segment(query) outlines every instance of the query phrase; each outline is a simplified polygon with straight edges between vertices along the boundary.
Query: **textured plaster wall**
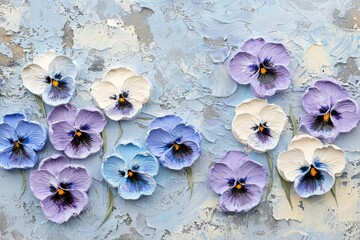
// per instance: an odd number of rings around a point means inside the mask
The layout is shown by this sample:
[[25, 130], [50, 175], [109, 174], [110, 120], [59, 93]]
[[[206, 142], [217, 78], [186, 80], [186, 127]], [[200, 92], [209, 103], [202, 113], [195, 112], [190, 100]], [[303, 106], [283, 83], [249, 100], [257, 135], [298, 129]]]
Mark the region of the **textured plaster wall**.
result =
[[[155, 87], [150, 102], [136, 120], [122, 123], [123, 132], [122, 140], [133, 140], [143, 144], [151, 117], [172, 113], [181, 115], [187, 122], [196, 126], [202, 133], [202, 156], [193, 167], [195, 186], [191, 200], [185, 172], [175, 172], [162, 169], [156, 178], [158, 185], [154, 195], [135, 201], [125, 201], [116, 195], [114, 211], [107, 223], [97, 231], [107, 209], [107, 192], [100, 173], [100, 153], [80, 162], [89, 166], [95, 180], [90, 192], [90, 206], [84, 213], [64, 224], [58, 225], [46, 220], [36, 199], [28, 187], [19, 201], [22, 182], [21, 172], [0, 170], [0, 239], [46, 239], [50, 240], [83, 239], [319, 239], [360, 239], [360, 127], [338, 138], [334, 143], [346, 150], [347, 167], [336, 183], [338, 202], [337, 206], [331, 193], [308, 199], [300, 199], [292, 189], [293, 212], [289, 206], [277, 175], [269, 198], [248, 214], [222, 214], [217, 205], [218, 197], [207, 185], [207, 175], [209, 166], [220, 159], [228, 150], [248, 150], [235, 140], [230, 130], [235, 106], [251, 96], [249, 87], [236, 85], [227, 74], [227, 66], [230, 58], [248, 38], [262, 36], [267, 40], [283, 42], [292, 54], [290, 69], [293, 77], [293, 83], [290, 89], [269, 99], [270, 103], [280, 104], [287, 113], [292, 102], [297, 119], [303, 114], [299, 100], [307, 85], [324, 76], [332, 76], [340, 80], [360, 104], [360, 2], [356, 0], [188, 0], [21, 0], [0, 0], [0, 115], [14, 111], [26, 111], [32, 119], [46, 124], [34, 96], [23, 87], [20, 77], [21, 69], [40, 52], [51, 49], [75, 59], [79, 66], [77, 95], [71, 100], [79, 106], [95, 106], [89, 94], [90, 84], [100, 80], [107, 69], [116, 66], [126, 66], [148, 78]], [[108, 146], [106, 151], [109, 155], [119, 131], [118, 123], [109, 121], [106, 128]], [[277, 148], [271, 151], [275, 164], [278, 153], [286, 149], [293, 132], [289, 123]], [[56, 152], [49, 143], [39, 155], [41, 159]], [[265, 155], [250, 153], [252, 157], [267, 167]]]

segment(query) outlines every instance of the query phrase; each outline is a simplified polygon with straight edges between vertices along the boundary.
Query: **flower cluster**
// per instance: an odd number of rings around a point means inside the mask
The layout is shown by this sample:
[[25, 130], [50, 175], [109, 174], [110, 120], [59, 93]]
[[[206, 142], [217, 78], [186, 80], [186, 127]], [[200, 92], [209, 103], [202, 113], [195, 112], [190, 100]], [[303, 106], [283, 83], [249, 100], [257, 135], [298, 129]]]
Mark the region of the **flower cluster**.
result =
[[75, 78], [77, 74], [77, 70], [75, 65], [72, 60], [65, 56], [58, 55], [50, 50], [39, 55], [33, 59], [33, 63], [24, 68], [21, 74], [24, 86], [31, 92], [36, 95], [42, 96], [43, 101], [47, 104], [53, 106], [68, 103], [72, 97], [75, 91]]
[[52, 111], [49, 113], [47, 118], [49, 126], [49, 137], [52, 144], [56, 150], [63, 151], [69, 157], [82, 159], [87, 157], [91, 154], [100, 151], [103, 144], [101, 133], [105, 126], [107, 121], [101, 111], [96, 109], [82, 109], [78, 110], [73, 104], [66, 104], [60, 106], [54, 107]]
[[200, 135], [193, 126], [186, 125], [180, 117], [173, 115], [168, 115], [157, 118], [150, 123], [150, 130], [146, 142], [148, 148], [157, 158], [158, 156], [160, 162], [164, 167], [175, 170], [179, 170], [185, 167], [191, 166], [200, 156], [200, 142], [201, 138]]
[[220, 162], [214, 164], [210, 170], [209, 179], [209, 184], [216, 193], [221, 195], [219, 201], [220, 207], [223, 211], [230, 212], [247, 212], [259, 204], [262, 198], [264, 190], [268, 182], [266, 171], [261, 165], [251, 160], [245, 153], [238, 151], [229, 151]]
[[68, 221], [70, 217], [79, 215], [82, 210], [87, 206], [89, 202], [87, 192], [91, 185], [92, 178], [85, 166], [81, 165], [70, 164], [68, 159], [60, 155], [52, 156], [41, 161], [37, 170], [30, 171], [30, 187], [34, 194], [40, 201], [41, 206], [45, 216], [50, 220], [56, 223], [62, 223]]
[[158, 173], [159, 164], [156, 158], [148, 152], [131, 143], [127, 144], [120, 144], [116, 147], [113, 155], [107, 157], [103, 163], [102, 168], [102, 173], [105, 180], [113, 187], [117, 188], [120, 196], [125, 199], [137, 199], [142, 195], [150, 195], [155, 191], [156, 183], [153, 177]]
[[347, 132], [355, 128], [359, 121], [360, 115], [358, 104], [351, 98], [347, 92], [336, 80], [331, 78], [327, 79], [323, 79], [315, 82], [315, 84], [308, 88], [302, 99], [302, 105], [307, 114], [301, 118], [301, 125], [310, 135], [323, 139], [327, 142], [332, 142], [340, 133]]
[[286, 49], [282, 44], [276, 43], [266, 43], [261, 37], [256, 39], [251, 39], [244, 43], [241, 49], [230, 61], [229, 66], [229, 73], [233, 80], [234, 80], [240, 84], [250, 84], [252, 90], [256, 97], [265, 98], [274, 95], [276, 92], [286, 90], [289, 86], [291, 82], [291, 75], [287, 68], [290, 62], [291, 57]]
[[259, 99], [253, 98], [255, 99], [246, 100], [235, 108], [235, 116], [232, 123], [232, 132], [236, 139], [240, 142], [259, 152], [265, 152], [274, 148], [275, 148], [278, 143], [281, 134], [284, 130], [287, 123], [287, 116], [279, 106], [274, 104], [268, 104], [266, 100]]
[[0, 125], [0, 166], [5, 169], [21, 168], [21, 169], [34, 167], [38, 159], [36, 152], [41, 150], [45, 147], [47, 136], [46, 130], [39, 124], [29, 121], [24, 114], [18, 113], [13, 114], [4, 115], [3, 121]]

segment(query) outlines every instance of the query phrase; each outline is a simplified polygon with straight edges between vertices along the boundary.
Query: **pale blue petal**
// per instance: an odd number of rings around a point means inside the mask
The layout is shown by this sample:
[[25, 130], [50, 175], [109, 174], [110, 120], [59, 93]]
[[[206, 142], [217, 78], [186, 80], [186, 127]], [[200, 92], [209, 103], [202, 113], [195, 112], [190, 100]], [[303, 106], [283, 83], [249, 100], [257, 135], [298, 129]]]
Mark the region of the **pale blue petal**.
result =
[[75, 79], [75, 78], [77, 74], [76, 66], [74, 64], [72, 60], [65, 56], [58, 56], [53, 59], [49, 66], [49, 71], [53, 79], [57, 79], [57, 80], [61, 79], [65, 77], [71, 77], [69, 78]]
[[43, 128], [38, 124], [29, 122], [22, 120], [17, 124], [16, 131], [17, 135], [19, 139], [23, 139], [22, 143], [36, 151], [43, 149], [46, 143], [47, 137], [46, 130]]
[[146, 144], [151, 153], [158, 157], [163, 156], [172, 146], [175, 140], [172, 135], [163, 129], [159, 128], [160, 129], [154, 129], [150, 131], [148, 136], [146, 140]]
[[6, 123], [13, 127], [14, 128], [16, 128], [17, 123], [21, 120], [27, 119], [26, 118], [26, 116], [24, 114], [20, 113], [15, 113], [13, 114], [8, 114], [4, 116], [4, 123]]
[[20, 168], [23, 169], [27, 168], [31, 168], [36, 164], [37, 160], [37, 156], [35, 152], [30, 148], [26, 146], [23, 146], [23, 149], [17, 152], [13, 152], [13, 147], [3, 150], [0, 154], [0, 166], [6, 169]]
[[13, 146], [13, 142], [17, 140], [17, 137], [14, 128], [10, 126], [10, 125], [6, 123], [2, 123], [1, 125], [0, 123], [0, 151], [4, 151], [3, 150]]
[[171, 133], [172, 133], [177, 142], [186, 141], [192, 141], [199, 144], [201, 139], [200, 135], [195, 129], [193, 126], [189, 126], [184, 124], [180, 124], [176, 126]]
[[179, 124], [183, 122], [182, 118], [179, 117], [175, 115], [165, 115], [167, 116], [159, 117], [157, 118], [152, 121], [150, 125], [150, 129], [161, 128], [162, 128], [170, 132]]
[[62, 86], [60, 87], [56, 87], [51, 84], [45, 89], [42, 95], [42, 98], [45, 103], [52, 106], [57, 106], [59, 105], [68, 103], [72, 97], [75, 91], [75, 82], [72, 78], [68, 77], [59, 80], [59, 86]]
[[123, 159], [124, 159], [128, 166], [130, 166], [130, 162], [134, 157], [137, 154], [141, 152], [141, 149], [137, 146], [131, 143], [126, 143], [128, 144], [120, 144], [115, 147], [115, 153], [121, 157]]
[[131, 164], [131, 170], [135, 171], [136, 172], [146, 173], [150, 175], [151, 176], [155, 176], [158, 172], [159, 168], [159, 164], [157, 159], [152, 155], [146, 152], [138, 154], [132, 159]]
[[118, 187], [120, 183], [125, 177], [127, 170], [127, 166], [126, 162], [122, 159], [116, 156], [112, 155], [112, 156], [107, 157], [104, 161], [102, 165], [102, 174], [105, 180], [113, 187]]
[[139, 198], [142, 195], [151, 195], [154, 191], [156, 187], [156, 183], [155, 181], [150, 175], [146, 174], [138, 173], [137, 181], [134, 182], [130, 177], [128, 177], [124, 179], [120, 183], [118, 189], [119, 194], [122, 198], [126, 199], [130, 199], [134, 200]]

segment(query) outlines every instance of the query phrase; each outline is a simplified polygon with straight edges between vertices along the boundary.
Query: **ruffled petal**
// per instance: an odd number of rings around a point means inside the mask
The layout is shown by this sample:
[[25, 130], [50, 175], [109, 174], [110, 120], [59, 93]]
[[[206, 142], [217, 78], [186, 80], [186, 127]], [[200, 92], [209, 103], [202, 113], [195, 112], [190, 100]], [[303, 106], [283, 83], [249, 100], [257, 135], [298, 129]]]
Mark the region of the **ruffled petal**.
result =
[[183, 119], [178, 116], [174, 115], [166, 115], [166, 116], [155, 118], [150, 124], [150, 129], [158, 128], [162, 128], [169, 132], [171, 132], [175, 127], [181, 123], [183, 123]]
[[4, 123], [6, 123], [10, 125], [11, 127], [15, 129], [19, 121], [24, 120], [26, 120], [26, 116], [24, 114], [20, 113], [16, 113], [12, 114], [9, 114], [5, 115], [3, 121], [4, 119]]
[[182, 123], [178, 125], [171, 131], [171, 133], [172, 135], [177, 142], [186, 141], [192, 141], [198, 143], [200, 143], [201, 137], [199, 133], [197, 132], [193, 126], [187, 125]]
[[131, 104], [131, 107], [118, 107], [118, 105], [114, 104], [116, 105], [109, 107], [107, 110], [106, 108], [106, 113], [109, 118], [115, 121], [124, 120], [130, 120], [134, 118], [140, 113], [142, 108], [142, 104], [138, 101], [137, 100], [128, 98], [129, 99], [125, 99]]
[[88, 136], [89, 140], [85, 141], [80, 141], [78, 146], [75, 144], [73, 140], [66, 145], [64, 152], [69, 158], [83, 159], [87, 157], [91, 154], [98, 152], [101, 150], [103, 144], [103, 140], [100, 134], [98, 133], [88, 133]]
[[232, 79], [240, 84], [249, 84], [253, 78], [256, 78], [258, 74], [259, 63], [256, 57], [248, 53], [244, 52], [239, 52], [230, 60], [229, 67], [229, 73]]
[[90, 188], [92, 182], [92, 178], [90, 173], [86, 168], [76, 165], [68, 165], [60, 171], [57, 176], [59, 182], [67, 185], [67, 190], [77, 190], [85, 192]]
[[346, 164], [345, 155], [344, 151], [334, 145], [328, 145], [328, 146], [318, 149], [315, 150], [313, 160], [314, 158], [314, 162], [318, 162], [322, 164], [326, 164], [325, 169], [326, 170], [333, 175], [337, 176], [338, 175], [344, 170]]
[[306, 91], [302, 98], [302, 105], [304, 109], [307, 113], [316, 114], [320, 114], [320, 110], [323, 109], [329, 109], [330, 103], [330, 97], [329, 93], [317, 88], [318, 87], [309, 87]]
[[138, 146], [132, 143], [129, 143], [125, 144], [120, 144], [116, 146], [114, 150], [116, 154], [126, 161], [128, 167], [132, 166], [131, 165], [130, 163], [131, 161], [137, 154], [144, 153], [144, 151]]
[[263, 123], [266, 122], [266, 126], [270, 128], [271, 130], [275, 131], [280, 134], [284, 131], [287, 123], [287, 117], [283, 110], [277, 105], [273, 104], [269, 104], [265, 106], [264, 106], [262, 110], [260, 112], [260, 116], [262, 117]]
[[220, 196], [219, 203], [222, 210], [227, 212], [247, 212], [259, 204], [261, 200], [263, 193], [263, 189], [256, 185], [248, 184], [250, 185], [246, 185], [246, 192], [238, 193], [234, 193], [232, 189], [230, 189], [226, 191]]
[[75, 130], [75, 129], [72, 125], [67, 122], [60, 122], [50, 125], [49, 132], [49, 137], [50, 141], [56, 150], [61, 151], [62, 151], [66, 148], [67, 144], [71, 142], [74, 136]]
[[305, 155], [303, 151], [299, 149], [290, 149], [290, 150], [283, 152], [280, 153], [277, 162], [277, 168], [282, 177], [287, 181], [291, 182], [295, 181], [295, 179], [304, 174], [302, 167], [308, 167], [312, 163], [309, 164], [305, 158]]
[[222, 163], [228, 166], [233, 172], [237, 172], [238, 171], [240, 166], [246, 162], [250, 160], [251, 160], [248, 155], [240, 151], [228, 151], [225, 156], [221, 159], [220, 163]]
[[166, 152], [165, 156], [161, 156], [159, 160], [162, 165], [167, 168], [175, 170], [179, 170], [184, 168], [185, 167], [190, 167], [200, 156], [200, 148], [198, 144], [190, 141], [186, 142], [181, 143], [186, 146], [186, 147], [190, 149], [185, 153], [175, 153], [173, 147], [172, 147]]
[[248, 160], [238, 167], [238, 170], [235, 172], [238, 180], [242, 178], [245, 179], [245, 184], [248, 185], [256, 185], [262, 189], [267, 185], [268, 181], [268, 176], [263, 166], [251, 160]]
[[[72, 60], [65, 56], [57, 56], [51, 62], [49, 66], [49, 72], [52, 78], [55, 79], [59, 80], [63, 80], [63, 78], [67, 77], [73, 80], [74, 80], [77, 74], [76, 66], [75, 65]], [[57, 76], [62, 76], [60, 77]]]
[[43, 91], [42, 98], [45, 103], [52, 106], [57, 106], [59, 105], [68, 103], [72, 97], [75, 91], [75, 82], [72, 78], [68, 77], [65, 77], [58, 81], [60, 85], [56, 86], [50, 85]]
[[268, 59], [271, 63], [275, 65], [279, 65], [288, 66], [290, 62], [291, 58], [290, 54], [289, 53], [283, 44], [277, 43], [265, 43], [261, 48], [258, 57], [260, 58], [261, 62], [263, 62]]
[[47, 71], [43, 69], [43, 68], [35, 64], [30, 64], [24, 68], [21, 74], [21, 77], [23, 81], [23, 85], [32, 93], [37, 95], [41, 95], [49, 85], [46, 80], [47, 72]]
[[239, 114], [247, 113], [251, 114], [255, 116], [259, 116], [260, 115], [260, 111], [264, 108], [263, 107], [267, 105], [267, 101], [266, 99], [252, 98], [253, 99], [248, 99], [243, 102], [236, 107], [235, 111], [236, 115], [241, 115]]
[[113, 187], [118, 187], [121, 181], [123, 181], [126, 172], [128, 168], [127, 167], [127, 163], [122, 159], [116, 156], [108, 156], [104, 161], [102, 165], [102, 174], [105, 180]]
[[259, 52], [261, 48], [265, 43], [264, 39], [262, 38], [257, 38], [255, 39], [251, 39], [247, 40], [241, 48], [241, 50], [250, 54], [254, 56], [258, 56]]
[[236, 175], [228, 166], [222, 163], [215, 163], [213, 167], [210, 170], [209, 179], [209, 183], [212, 189], [218, 194], [222, 194], [226, 191], [234, 186]]
[[67, 221], [72, 217], [79, 215], [82, 210], [86, 207], [89, 201], [88, 198], [87, 194], [80, 191], [74, 190], [69, 192], [71, 192], [72, 199], [73, 199], [71, 204], [60, 204], [52, 199], [52, 196], [49, 196], [41, 201], [41, 206], [46, 217], [48, 219], [56, 223], [60, 224]]
[[13, 147], [8, 148], [4, 150], [0, 153], [0, 166], [5, 169], [9, 169], [18, 168], [22, 169], [31, 168], [36, 164], [38, 158], [37, 157], [36, 153], [30, 148], [23, 144], [22, 149], [21, 149], [15, 152], [13, 151]]
[[133, 200], [137, 199], [142, 195], [151, 195], [154, 191], [156, 187], [156, 183], [155, 181], [150, 175], [141, 173], [137, 173], [137, 177], [135, 181], [134, 181], [129, 177], [128, 177], [124, 179], [126, 181], [121, 181], [119, 186], [118, 188], [119, 194], [122, 198], [127, 199], [131, 199]]
[[53, 176], [57, 176], [57, 175], [65, 166], [69, 164], [69, 160], [65, 157], [61, 155], [54, 155], [50, 157], [42, 160], [39, 165], [39, 170], [45, 170], [52, 174]]
[[294, 182], [294, 187], [299, 196], [303, 198], [307, 198], [314, 195], [321, 195], [329, 191], [332, 187], [335, 181], [335, 179], [333, 175], [332, 175], [328, 172], [324, 170], [318, 170], [318, 174], [322, 175], [321, 176], [320, 179], [307, 178], [305, 174], [296, 178]]
[[25, 142], [21, 143], [24, 144], [32, 149], [36, 151], [39, 151], [45, 147], [47, 136], [46, 130], [38, 124], [22, 120], [17, 124], [16, 131], [17, 135], [19, 139], [23, 138]]
[[258, 126], [261, 120], [257, 117], [251, 114], [247, 113], [242, 113], [244, 114], [237, 115], [234, 119], [232, 123], [232, 132], [235, 138], [243, 144], [247, 144], [247, 139], [248, 139], [250, 135], [255, 133], [254, 127]]
[[158, 172], [159, 168], [159, 164], [157, 159], [152, 155], [146, 152], [135, 155], [134, 157], [131, 161], [130, 165], [132, 170], [137, 172], [146, 173], [150, 175], [151, 176], [155, 176]]
[[77, 109], [75, 105], [68, 103], [70, 104], [66, 104], [54, 107], [50, 112], [47, 117], [48, 124], [51, 125], [56, 123], [65, 121], [69, 123], [74, 126], [75, 122], [75, 118], [77, 111]]
[[260, 134], [256, 132], [249, 135], [249, 136], [246, 142], [248, 146], [256, 151], [261, 152], [265, 152], [269, 150], [274, 149], [277, 145], [279, 141], [280, 135], [279, 133], [270, 129], [269, 132], [269, 136], [260, 135]]
[[58, 186], [58, 184], [56, 178], [51, 173], [46, 170], [35, 170], [30, 172], [29, 182], [30, 184], [30, 188], [37, 199], [42, 200], [49, 196], [53, 195], [53, 192], [51, 192], [51, 188], [55, 188], [55, 190]]
[[[352, 129], [356, 127], [359, 121], [359, 113], [358, 115], [359, 109], [357, 104], [354, 100], [350, 99], [346, 99], [336, 103], [333, 107], [331, 113], [331, 119], [334, 125], [339, 131], [340, 132], [348, 132], [352, 130]], [[334, 109], [336, 112], [336, 117], [334, 114]]]
[[103, 81], [112, 83], [115, 86], [120, 93], [126, 79], [134, 75], [134, 74], [131, 70], [124, 67], [117, 67], [119, 68], [115, 68], [111, 69], [107, 72], [102, 80]]
[[106, 119], [100, 110], [94, 109], [93, 110], [87, 109], [82, 109], [77, 113], [75, 121], [75, 127], [83, 131], [87, 132], [91, 132], [98, 133], [102, 132], [107, 122]]
[[101, 82], [94, 83], [91, 88], [91, 94], [97, 105], [102, 109], [107, 109], [112, 106], [116, 103], [116, 98], [120, 93], [120, 92], [115, 85], [110, 82], [105, 81], [101, 81]]
[[337, 128], [333, 127], [315, 128], [314, 125], [316, 121], [317, 116], [314, 116], [310, 114], [307, 114], [300, 118], [300, 127], [303, 128], [311, 135], [318, 138], [323, 139], [327, 142], [331, 142], [338, 136], [339, 132]]
[[150, 131], [148, 136], [146, 140], [146, 144], [149, 149], [151, 153], [158, 157], [163, 155], [167, 152], [174, 142], [175, 140], [172, 135], [163, 129], [162, 128], [158, 128]]
[[121, 87], [122, 91], [127, 92], [129, 97], [130, 98], [135, 99], [143, 104], [145, 104], [149, 100], [152, 89], [152, 86], [150, 81], [141, 76], [131, 76], [125, 80], [123, 86]]
[[14, 147], [13, 146], [13, 142], [18, 139], [17, 138], [15, 131], [13, 127], [6, 123], [2, 123], [1, 125], [0, 123], [0, 151], [2, 151], [8, 148]]
[[321, 148], [324, 146], [323, 145], [320, 140], [309, 135], [308, 135], [302, 134], [304, 135], [296, 135], [291, 141], [288, 147], [289, 150], [294, 149], [301, 149], [304, 154], [306, 161], [310, 164], [313, 162], [313, 158], [314, 152], [317, 148]]
[[34, 56], [33, 63], [34, 64], [39, 65], [41, 67], [45, 70], [47, 71], [49, 70], [49, 66], [52, 61], [53, 61], [55, 57], [59, 56], [58, 54], [53, 51], [48, 51], [41, 53], [35, 57]]
[[321, 79], [314, 83], [314, 87], [316, 87], [322, 91], [323, 92], [327, 93], [330, 97], [330, 104], [333, 105], [337, 102], [342, 100], [344, 99], [348, 99], [349, 97], [349, 95], [345, 88], [337, 81], [335, 79], [331, 78], [327, 78], [325, 79]]

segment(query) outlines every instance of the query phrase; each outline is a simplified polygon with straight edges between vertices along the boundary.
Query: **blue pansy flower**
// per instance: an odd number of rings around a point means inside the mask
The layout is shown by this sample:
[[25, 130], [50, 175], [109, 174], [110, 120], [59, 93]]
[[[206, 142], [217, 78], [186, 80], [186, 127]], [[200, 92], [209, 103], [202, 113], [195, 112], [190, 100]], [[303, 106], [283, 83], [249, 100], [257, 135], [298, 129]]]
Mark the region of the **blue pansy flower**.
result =
[[121, 144], [115, 147], [115, 154], [106, 157], [102, 165], [102, 173], [104, 178], [112, 187], [116, 187], [120, 196], [125, 199], [130, 199], [134, 200], [139, 198], [142, 195], [150, 195], [155, 191], [156, 183], [153, 177], [158, 173], [159, 167], [158, 160], [148, 152], [131, 143]]
[[46, 144], [47, 134], [45, 129], [36, 123], [28, 121], [25, 115], [20, 113], [16, 113], [12, 114], [4, 115], [3, 121], [0, 125], [0, 166], [5, 169], [22, 168], [20, 169], [30, 168], [34, 166], [38, 160], [36, 152], [42, 150]]
[[179, 170], [185, 167], [191, 166], [200, 156], [200, 143], [201, 139], [200, 135], [193, 126], [184, 124], [182, 119], [180, 117], [173, 115], [168, 115], [154, 119], [150, 126], [150, 130], [146, 142], [148, 148], [157, 158], [158, 156], [160, 162], [164, 167], [175, 170]]
[[331, 190], [335, 182], [335, 177], [340, 176], [346, 165], [345, 154], [343, 150], [332, 144], [324, 145], [318, 139], [308, 135], [298, 135], [293, 138], [290, 143], [287, 151], [280, 153], [277, 162], [277, 167], [280, 174], [286, 181], [294, 182], [294, 187], [299, 196], [303, 198], [307, 198], [314, 195], [321, 195]]

